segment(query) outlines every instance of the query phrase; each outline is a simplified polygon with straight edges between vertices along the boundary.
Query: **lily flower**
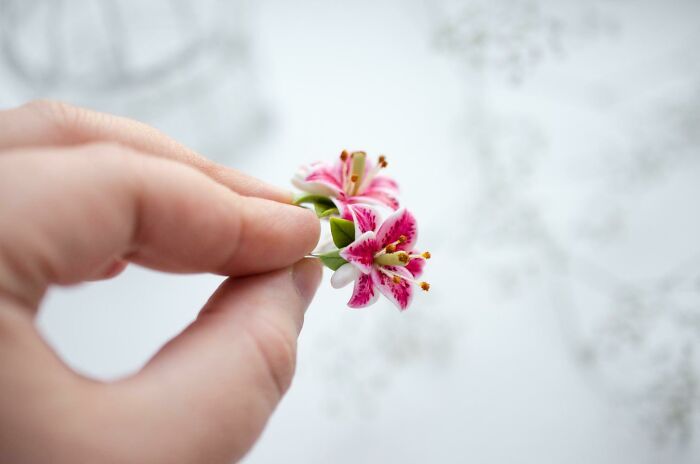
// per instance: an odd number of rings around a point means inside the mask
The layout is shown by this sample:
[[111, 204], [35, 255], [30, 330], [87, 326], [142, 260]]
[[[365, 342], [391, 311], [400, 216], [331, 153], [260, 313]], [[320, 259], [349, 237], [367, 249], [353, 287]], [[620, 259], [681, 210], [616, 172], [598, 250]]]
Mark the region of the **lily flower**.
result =
[[355, 227], [355, 240], [340, 250], [339, 255], [348, 262], [339, 267], [332, 276], [331, 283], [334, 288], [340, 288], [354, 281], [354, 291], [347, 305], [353, 308], [365, 307], [375, 303], [380, 292], [402, 310], [406, 310], [412, 300], [414, 284], [427, 292], [431, 286], [426, 282], [417, 280], [422, 273], [426, 260], [430, 258], [430, 252], [419, 252], [414, 249], [417, 237], [417, 224], [414, 216], [404, 208], [397, 210], [389, 216], [379, 226], [379, 217], [373, 208], [363, 205], [353, 205], [349, 207]]
[[365, 152], [357, 151], [350, 153], [344, 150], [337, 161], [333, 163], [323, 162], [316, 162], [301, 167], [292, 180], [293, 184], [302, 191], [310, 194], [328, 196], [338, 209], [343, 218], [350, 220], [351, 216], [347, 206], [354, 204], [374, 204], [383, 205], [395, 210], [400, 206], [396, 197], [398, 193], [398, 184], [392, 179], [379, 173], [387, 166], [386, 156], [381, 155], [376, 163], [368, 158]]

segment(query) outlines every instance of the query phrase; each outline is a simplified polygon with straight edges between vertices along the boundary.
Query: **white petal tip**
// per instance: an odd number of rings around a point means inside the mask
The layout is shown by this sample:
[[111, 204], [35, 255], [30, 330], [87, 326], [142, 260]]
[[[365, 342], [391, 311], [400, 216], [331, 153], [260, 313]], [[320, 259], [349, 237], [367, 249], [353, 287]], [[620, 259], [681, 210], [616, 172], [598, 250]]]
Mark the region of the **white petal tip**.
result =
[[331, 286], [336, 289], [342, 288], [346, 286], [358, 278], [360, 274], [360, 272], [356, 267], [349, 263], [343, 265], [335, 271], [331, 277]]

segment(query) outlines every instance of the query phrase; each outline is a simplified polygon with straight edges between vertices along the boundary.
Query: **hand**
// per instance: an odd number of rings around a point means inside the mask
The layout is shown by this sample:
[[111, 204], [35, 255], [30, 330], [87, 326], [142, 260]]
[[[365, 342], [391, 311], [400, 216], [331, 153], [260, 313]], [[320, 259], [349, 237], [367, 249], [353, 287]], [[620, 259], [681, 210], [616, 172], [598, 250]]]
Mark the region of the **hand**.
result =
[[[290, 205], [288, 194], [240, 173], [211, 163], [156, 131], [139, 123], [53, 102], [38, 102], [0, 113], [0, 455], [5, 463], [113, 462], [126, 463], [230, 462], [241, 457], [252, 445], [290, 383], [294, 370], [296, 343], [305, 310], [317, 288], [322, 270], [316, 262], [302, 259], [317, 243], [320, 225], [312, 212]], [[211, 272], [229, 276], [205, 305], [195, 322], [163, 348], [137, 375], [112, 383], [102, 383], [82, 377], [66, 367], [39, 336], [33, 324], [37, 309], [48, 285], [67, 285], [116, 275], [129, 262], [164, 271], [182, 273]]]

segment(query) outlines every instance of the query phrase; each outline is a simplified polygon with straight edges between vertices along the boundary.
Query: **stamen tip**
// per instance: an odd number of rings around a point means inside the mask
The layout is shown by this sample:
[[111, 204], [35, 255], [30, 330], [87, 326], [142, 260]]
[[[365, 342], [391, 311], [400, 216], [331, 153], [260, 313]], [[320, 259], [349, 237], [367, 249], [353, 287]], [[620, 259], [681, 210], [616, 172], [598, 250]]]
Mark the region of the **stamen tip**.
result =
[[421, 256], [426, 260], [431, 258], [431, 253], [428, 251], [424, 251]]
[[401, 282], [401, 278], [399, 276], [395, 275], [392, 278], [393, 283], [396, 284], [400, 284]]
[[407, 237], [404, 235], [400, 235], [398, 239], [399, 242], [402, 243], [408, 242], [407, 241]]
[[340, 159], [343, 161], [346, 161], [349, 155], [347, 151], [348, 150], [343, 150], [340, 155]]
[[426, 282], [422, 282], [421, 281], [420, 286], [422, 290], [428, 292], [430, 288], [430, 284]]

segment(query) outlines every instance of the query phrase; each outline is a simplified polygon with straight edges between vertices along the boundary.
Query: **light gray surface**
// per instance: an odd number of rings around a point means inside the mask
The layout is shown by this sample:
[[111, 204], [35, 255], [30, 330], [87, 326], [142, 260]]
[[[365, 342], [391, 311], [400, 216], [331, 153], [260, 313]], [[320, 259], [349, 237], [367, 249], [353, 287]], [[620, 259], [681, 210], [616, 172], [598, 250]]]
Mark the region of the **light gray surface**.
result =
[[[209, 155], [284, 186], [298, 163], [334, 155], [343, 147], [385, 153], [421, 225], [420, 243], [434, 253], [425, 277], [434, 285], [428, 295], [419, 295], [409, 312], [400, 314], [383, 301], [368, 310], [350, 311], [343, 306], [350, 294], [323, 286], [308, 313], [300, 344], [298, 371], [293, 386], [246, 462], [408, 462], [692, 463], [700, 456], [698, 389], [700, 334], [700, 159], [700, 61], [698, 55], [700, 7], [694, 2], [511, 2], [359, 2], [331, 5], [321, 2], [265, 2], [241, 7], [246, 14], [217, 23], [220, 34], [236, 31], [246, 53], [215, 69], [238, 68], [237, 74], [219, 70], [204, 88], [232, 82], [222, 97], [204, 101], [180, 86], [144, 111], [140, 93], [125, 89], [126, 101], [69, 87], [43, 90], [27, 86], [7, 68], [1, 71], [0, 104], [9, 105], [39, 93], [72, 96], [85, 104], [142, 118]], [[53, 291], [40, 315], [40, 327], [62, 356], [80, 371], [102, 378], [115, 378], [138, 369], [161, 344], [187, 324], [221, 278], [209, 276], [169, 276], [131, 268], [115, 281]], [[215, 106], [216, 126], [191, 122], [211, 118]]]

